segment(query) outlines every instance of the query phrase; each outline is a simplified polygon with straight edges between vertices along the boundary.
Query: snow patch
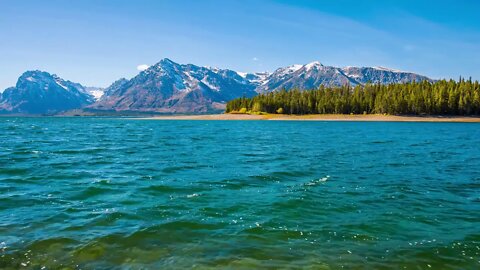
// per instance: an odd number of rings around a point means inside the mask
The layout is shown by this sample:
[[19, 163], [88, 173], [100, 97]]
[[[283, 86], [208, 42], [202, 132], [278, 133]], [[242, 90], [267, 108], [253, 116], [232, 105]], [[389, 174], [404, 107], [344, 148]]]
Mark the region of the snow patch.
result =
[[267, 83], [267, 79], [271, 74], [268, 72], [258, 72], [251, 74], [247, 73], [247, 75], [252, 75], [256, 77], [253, 79], [248, 79], [249, 82], [255, 84], [259, 85], [263, 85]]
[[295, 72], [302, 68], [303, 66], [304, 65], [295, 64], [284, 68], [277, 69], [276, 73], [280, 76], [284, 76]]
[[210, 83], [207, 79], [209, 77], [206, 77], [202, 79], [201, 82], [211, 89], [217, 91], [221, 90], [218, 87], [211, 84]]
[[69, 89], [64, 85], [58, 81], [56, 81], [56, 84], [68, 91]]
[[348, 77], [355, 78], [359, 78], [362, 77], [358, 74], [345, 73]]
[[183, 72], [185, 76], [186, 75], [189, 81], [192, 81], [197, 80], [193, 77], [192, 77], [190, 73], [185, 71]]
[[247, 78], [245, 77], [249, 74], [248, 73], [242, 72], [236, 72], [238, 75], [244, 78]]
[[308, 71], [314, 68], [323, 66], [320, 62], [316, 61], [315, 61], [313, 62], [312, 62], [308, 64], [305, 65], [305, 67], [307, 70]]
[[104, 91], [100, 90], [93, 90], [88, 92], [93, 96], [95, 100], [99, 100], [104, 94]]
[[288, 71], [293, 72], [297, 71], [302, 68], [302, 65], [298, 64], [294, 64], [294, 65], [287, 67], [287, 69]]
[[375, 66], [377, 67], [373, 67], [373, 69], [384, 71], [399, 73], [407, 73], [409, 72], [394, 69], [386, 68], [387, 67]]
[[210, 70], [215, 73], [218, 73], [220, 70], [220, 68], [216, 67], [206, 66], [202, 66], [205, 68]]

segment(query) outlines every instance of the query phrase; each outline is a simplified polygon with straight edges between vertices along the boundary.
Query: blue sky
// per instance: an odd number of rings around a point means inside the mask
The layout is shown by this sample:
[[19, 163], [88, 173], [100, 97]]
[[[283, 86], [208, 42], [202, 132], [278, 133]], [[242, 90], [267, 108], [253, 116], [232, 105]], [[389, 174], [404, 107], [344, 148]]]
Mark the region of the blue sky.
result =
[[0, 89], [15, 85], [18, 76], [26, 70], [37, 69], [55, 73], [64, 78], [90, 86], [105, 86], [122, 77], [131, 78], [138, 73], [137, 66], [144, 64], [151, 65], [166, 57], [178, 62], [233, 69], [239, 71], [272, 71], [279, 67], [298, 63], [302, 64], [317, 60], [326, 65], [341, 66], [382, 66], [415, 72], [435, 78], [457, 78], [461, 76], [480, 79], [480, 1], [472, 0], [441, 1], [385, 0], [381, 1], [313, 0], [205, 0], [201, 1], [191, 0], [128, 0], [0, 0]]

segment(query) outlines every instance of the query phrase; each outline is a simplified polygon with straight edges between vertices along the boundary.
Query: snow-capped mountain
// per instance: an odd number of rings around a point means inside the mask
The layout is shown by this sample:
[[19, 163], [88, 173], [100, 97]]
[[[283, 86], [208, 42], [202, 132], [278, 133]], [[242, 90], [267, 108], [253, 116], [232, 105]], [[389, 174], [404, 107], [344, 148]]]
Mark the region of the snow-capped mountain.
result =
[[343, 73], [350, 78], [355, 81], [355, 84], [378, 83], [383, 84], [400, 83], [404, 83], [416, 81], [417, 82], [427, 80], [432, 81], [429, 77], [424, 76], [409, 72], [391, 69], [386, 68], [382, 67], [346, 67], [342, 69]]
[[232, 99], [243, 96], [251, 97], [256, 94], [255, 90], [256, 86], [255, 80], [259, 80], [260, 75], [249, 75], [243, 76], [232, 70], [201, 67], [190, 64], [185, 65], [176, 63], [168, 59], [164, 59], [150, 67], [130, 80], [119, 80], [106, 89], [105, 94], [99, 101], [89, 107], [90, 109], [124, 111], [164, 112], [183, 113], [217, 111], [223, 110], [225, 103]]
[[116, 82], [106, 89], [103, 97], [89, 108], [101, 110], [165, 112], [179, 113], [204, 112], [222, 110], [226, 101], [243, 96], [249, 97], [259, 93], [265, 93], [283, 89], [312, 89], [317, 88], [321, 85], [330, 86], [341, 86], [347, 84], [354, 85], [369, 83], [391, 83], [430, 80], [426, 77], [411, 73], [381, 68], [340, 68], [323, 65], [319, 62], [314, 62], [304, 65], [294, 65], [278, 69], [272, 73], [243, 73], [230, 70], [207, 67], [201, 67], [191, 64], [178, 64], [169, 59], [164, 59], [157, 63], [130, 80], [123, 79]]
[[278, 69], [265, 79], [266, 80], [255, 90], [260, 93], [264, 93], [282, 89], [290, 89], [294, 88], [305, 89], [312, 89], [317, 88], [321, 85], [331, 86], [344, 85], [352, 82], [349, 78], [343, 75], [337, 68], [325, 66], [318, 62], [314, 62], [304, 65], [294, 65], [287, 67]]
[[0, 113], [30, 113], [34, 114], [51, 113], [73, 109], [86, 108], [90, 110], [127, 111], [171, 113], [198, 113], [222, 111], [227, 101], [243, 96], [250, 97], [260, 93], [266, 93], [283, 89], [314, 89], [322, 85], [328, 86], [361, 85], [368, 83], [377, 83], [386, 84], [428, 80], [433, 81], [427, 77], [413, 73], [379, 67], [349, 67], [341, 68], [322, 65], [319, 61], [303, 65], [294, 65], [278, 69], [271, 73], [266, 72], [258, 73], [244, 73], [231, 70], [208, 67], [202, 67], [191, 64], [178, 64], [169, 59], [165, 58], [158, 63], [141, 72], [130, 80], [122, 78], [105, 89], [84, 86], [64, 80], [55, 75], [39, 71], [27, 71], [19, 79], [16, 86], [6, 90], [0, 96]]
[[21, 75], [18, 80], [15, 87], [7, 88], [0, 97], [0, 113], [35, 114], [55, 113], [72, 109], [80, 108], [92, 103], [96, 100], [88, 92], [85, 87], [77, 83], [64, 80], [55, 75], [36, 70], [38, 71], [28, 71]]
[[402, 83], [427, 80], [433, 81], [427, 77], [412, 73], [377, 67], [350, 67], [340, 68], [329, 66], [325, 66], [318, 62], [314, 62], [304, 65], [294, 65], [284, 68], [279, 68], [264, 80], [261, 85], [257, 87], [256, 91], [260, 93], [265, 93], [282, 89], [290, 89], [294, 88], [303, 89], [312, 89], [317, 88], [321, 85], [330, 86], [342, 86], [348, 84], [353, 86], [358, 85], [363, 85], [369, 82], [374, 83], [388, 84], [395, 83]]

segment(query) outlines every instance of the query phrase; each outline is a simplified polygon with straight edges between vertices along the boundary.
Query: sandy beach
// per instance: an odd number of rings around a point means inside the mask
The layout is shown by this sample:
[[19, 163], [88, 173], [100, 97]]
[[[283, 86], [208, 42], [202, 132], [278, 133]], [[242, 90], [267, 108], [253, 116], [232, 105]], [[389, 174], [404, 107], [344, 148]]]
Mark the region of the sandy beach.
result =
[[372, 122], [376, 121], [393, 122], [480, 122], [480, 117], [448, 116], [404, 116], [382, 115], [346, 115], [336, 114], [314, 115], [286, 115], [268, 114], [264, 115], [242, 114], [212, 114], [208, 115], [185, 115], [163, 116], [158, 116], [139, 119], [158, 120], [262, 120], [285, 121], [368, 121]]

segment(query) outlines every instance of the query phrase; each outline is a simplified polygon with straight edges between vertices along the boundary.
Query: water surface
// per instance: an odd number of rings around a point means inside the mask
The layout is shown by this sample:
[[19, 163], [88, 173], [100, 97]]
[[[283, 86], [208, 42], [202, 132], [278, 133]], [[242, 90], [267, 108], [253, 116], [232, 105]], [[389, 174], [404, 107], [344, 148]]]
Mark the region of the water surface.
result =
[[0, 269], [96, 269], [261, 268], [280, 269], [480, 269], [480, 124], [454, 123], [323, 122], [277, 121], [166, 121], [92, 118], [0, 118]]

